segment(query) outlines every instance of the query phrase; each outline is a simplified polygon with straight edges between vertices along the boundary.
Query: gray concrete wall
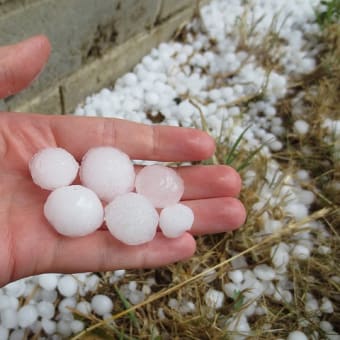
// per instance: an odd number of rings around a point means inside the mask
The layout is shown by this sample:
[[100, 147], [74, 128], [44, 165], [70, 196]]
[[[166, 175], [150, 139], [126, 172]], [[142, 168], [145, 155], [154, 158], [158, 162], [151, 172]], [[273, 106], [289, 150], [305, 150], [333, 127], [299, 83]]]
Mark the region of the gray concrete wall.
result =
[[87, 95], [105, 86], [112, 85], [115, 79], [133, 67], [149, 50], [160, 42], [169, 39], [179, 26], [185, 21], [190, 19], [194, 12], [197, 5], [197, 0], [0, 0], [0, 45], [13, 43], [33, 35], [42, 33], [48, 36], [52, 44], [52, 53], [48, 64], [39, 78], [26, 90], [19, 94], [3, 100], [0, 104], [0, 109], [5, 110], [30, 111], [50, 113], [60, 113], [72, 111], [77, 103]]

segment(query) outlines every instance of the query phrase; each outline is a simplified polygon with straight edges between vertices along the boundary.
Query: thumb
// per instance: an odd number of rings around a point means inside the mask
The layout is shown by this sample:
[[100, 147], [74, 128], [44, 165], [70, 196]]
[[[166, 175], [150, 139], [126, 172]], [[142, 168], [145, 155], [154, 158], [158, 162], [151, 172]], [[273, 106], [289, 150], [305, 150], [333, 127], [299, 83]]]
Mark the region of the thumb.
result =
[[42, 35], [40, 35], [28, 39], [13, 45], [11, 45], [0, 47], [0, 98], [4, 98], [16, 93], [25, 88], [35, 79], [46, 63], [50, 53], [51, 47], [48, 38]]

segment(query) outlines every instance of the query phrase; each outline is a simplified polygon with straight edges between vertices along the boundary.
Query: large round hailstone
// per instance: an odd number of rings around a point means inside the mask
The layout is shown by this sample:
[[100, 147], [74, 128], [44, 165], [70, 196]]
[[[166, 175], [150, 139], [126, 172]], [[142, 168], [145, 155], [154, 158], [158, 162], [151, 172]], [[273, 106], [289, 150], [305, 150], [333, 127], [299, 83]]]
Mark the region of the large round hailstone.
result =
[[175, 204], [175, 205], [167, 207], [162, 210], [160, 214], [160, 218], [159, 222], [160, 228], [165, 236], [169, 238], [175, 238], [180, 236], [186, 231], [190, 230], [193, 224], [194, 220], [194, 215], [192, 210], [188, 207], [182, 204]]
[[113, 147], [104, 146], [92, 148], [85, 154], [82, 160], [80, 170], [80, 177], [82, 184], [92, 190], [102, 199], [108, 202], [112, 201], [117, 195], [123, 194], [132, 191], [134, 186], [135, 174], [133, 165], [127, 154]]
[[156, 208], [163, 208], [178, 203], [183, 195], [184, 189], [184, 184], [182, 178], [171, 168], [159, 165], [151, 165], [143, 168], [137, 175], [135, 184], [137, 193], [141, 194], [149, 199]]
[[55, 228], [57, 232], [63, 235], [72, 237], [83, 236], [91, 233], [101, 226], [103, 219], [103, 208], [101, 202], [95, 193], [89, 189], [79, 185], [70, 186], [59, 188], [52, 192], [47, 199], [44, 206], [44, 215], [51, 225]]
[[118, 197], [105, 207], [105, 221], [109, 230], [113, 236], [122, 242], [129, 245], [139, 245], [151, 241], [155, 236], [159, 219], [159, 216], [156, 210], [148, 199], [141, 195], [136, 193], [128, 193]]
[[73, 182], [77, 175], [79, 167], [78, 163], [70, 153], [64, 149], [55, 147], [48, 147], [37, 152], [29, 162], [29, 168], [34, 183], [44, 189], [53, 190], [60, 187], [69, 185]]

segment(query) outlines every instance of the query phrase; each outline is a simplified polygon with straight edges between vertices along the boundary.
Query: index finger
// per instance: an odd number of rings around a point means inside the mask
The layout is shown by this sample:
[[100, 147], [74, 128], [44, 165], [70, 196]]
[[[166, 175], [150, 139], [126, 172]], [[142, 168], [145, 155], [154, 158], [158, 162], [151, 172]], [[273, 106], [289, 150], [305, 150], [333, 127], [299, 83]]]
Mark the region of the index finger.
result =
[[215, 149], [215, 144], [213, 138], [203, 131], [191, 128], [187, 128], [153, 125], [142, 124], [120, 119], [110, 118], [84, 117], [74, 116], [49, 116], [50, 121], [50, 125], [55, 137], [57, 145], [70, 151], [76, 158], [80, 159], [90, 147], [108, 145], [114, 146], [126, 153], [133, 159], [153, 160], [164, 161], [189, 161], [200, 160], [208, 158], [212, 155]]

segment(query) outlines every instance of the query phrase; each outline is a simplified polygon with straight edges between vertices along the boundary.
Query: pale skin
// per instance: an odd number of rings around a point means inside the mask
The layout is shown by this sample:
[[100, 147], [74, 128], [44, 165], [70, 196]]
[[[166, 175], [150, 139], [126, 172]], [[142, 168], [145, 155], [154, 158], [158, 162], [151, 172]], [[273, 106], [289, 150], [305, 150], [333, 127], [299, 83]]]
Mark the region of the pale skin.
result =
[[[154, 240], [146, 244], [138, 246], [127, 246], [114, 239], [106, 230], [101, 229], [90, 235], [79, 238], [70, 238], [60, 235], [48, 224], [43, 215], [43, 204], [49, 193], [33, 184], [28, 169], [28, 162], [35, 152], [44, 147], [62, 147], [69, 151], [79, 160], [90, 147], [102, 145], [111, 145], [119, 148], [125, 152], [133, 159], [168, 161], [185, 161], [202, 160], [208, 158], [214, 153], [215, 147], [213, 139], [200, 130], [161, 126], [150, 126], [117, 119], [96, 118], [21, 113], [0, 112], [0, 286], [20, 278], [36, 274], [52, 272], [71, 273], [89, 271], [103, 271], [124, 268], [145, 268], [158, 267], [188, 258], [194, 254], [196, 245], [193, 235], [198, 235], [225, 232], [236, 229], [244, 223], [246, 215], [243, 205], [237, 198], [241, 188], [241, 180], [236, 171], [228, 166], [196, 166], [177, 168], [185, 183], [185, 191], [182, 202], [193, 209], [195, 216], [195, 221], [191, 231], [175, 239], [168, 239], [158, 233]], [[4, 98], [26, 88], [36, 78], [48, 59], [51, 47], [47, 38], [43, 36], [36, 36], [15, 45], [0, 47], [0, 98]]]

